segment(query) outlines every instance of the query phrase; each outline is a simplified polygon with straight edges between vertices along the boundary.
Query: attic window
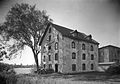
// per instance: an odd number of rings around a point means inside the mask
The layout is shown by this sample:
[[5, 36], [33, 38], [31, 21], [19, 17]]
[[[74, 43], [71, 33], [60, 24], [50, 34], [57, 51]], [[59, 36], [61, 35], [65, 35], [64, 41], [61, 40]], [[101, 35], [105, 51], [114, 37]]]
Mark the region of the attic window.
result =
[[76, 30], [74, 31], [73, 31], [70, 33], [74, 36], [78, 36], [78, 31]]
[[49, 28], [49, 33], [51, 33], [51, 28]]

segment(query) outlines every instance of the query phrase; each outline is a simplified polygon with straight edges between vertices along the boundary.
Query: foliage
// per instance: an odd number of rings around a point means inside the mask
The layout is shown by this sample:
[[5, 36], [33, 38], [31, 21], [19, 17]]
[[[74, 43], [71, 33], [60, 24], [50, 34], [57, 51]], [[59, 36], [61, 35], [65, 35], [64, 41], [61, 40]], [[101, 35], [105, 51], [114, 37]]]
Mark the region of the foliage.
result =
[[120, 74], [120, 64], [113, 64], [113, 65], [109, 67], [106, 71], [106, 73], [114, 75], [115, 74]]
[[49, 74], [54, 73], [54, 69], [40, 69], [39, 72], [39, 74]]
[[15, 74], [15, 71], [13, 69], [13, 65], [6, 64], [4, 63], [0, 63], [0, 74], [2, 72], [6, 74], [7, 73], [8, 74], [12, 74], [10, 73]]
[[0, 84], [16, 84], [17, 78], [16, 80], [15, 71], [13, 70], [13, 66], [8, 64], [2, 63], [0, 63]]
[[0, 29], [2, 32], [1, 34], [5, 33], [4, 34], [5, 40], [8, 41], [12, 38], [13, 39], [15, 40], [14, 44], [8, 49], [10, 52], [9, 56], [11, 57], [12, 55], [17, 53], [20, 50], [24, 49], [25, 46], [27, 46], [31, 48], [34, 55], [35, 61], [37, 65], [37, 69], [39, 67], [38, 62], [38, 55], [40, 52], [39, 44], [42, 34], [43, 36], [44, 30], [45, 28], [49, 26], [49, 24], [52, 20], [50, 19], [48, 15], [46, 15], [46, 11], [42, 11], [35, 9], [36, 5], [32, 6], [28, 4], [20, 3], [22, 4], [15, 4], [8, 13], [6, 17], [6, 20]]
[[0, 73], [0, 84], [16, 84], [17, 80], [17, 78], [15, 74], [12, 74]]

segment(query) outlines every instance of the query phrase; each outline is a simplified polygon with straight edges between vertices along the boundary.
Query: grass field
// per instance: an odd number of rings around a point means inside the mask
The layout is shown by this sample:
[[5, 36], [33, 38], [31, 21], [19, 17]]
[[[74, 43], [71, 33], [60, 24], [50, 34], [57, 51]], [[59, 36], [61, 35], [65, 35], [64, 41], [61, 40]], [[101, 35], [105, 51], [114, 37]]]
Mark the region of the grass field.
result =
[[38, 75], [33, 74], [35, 75], [28, 74], [26, 75], [19, 75], [18, 79], [17, 84], [120, 84], [120, 77], [119, 75], [115, 75], [113, 76], [107, 75], [104, 73], [79, 73], [81, 74], [71, 75], [55, 74]]

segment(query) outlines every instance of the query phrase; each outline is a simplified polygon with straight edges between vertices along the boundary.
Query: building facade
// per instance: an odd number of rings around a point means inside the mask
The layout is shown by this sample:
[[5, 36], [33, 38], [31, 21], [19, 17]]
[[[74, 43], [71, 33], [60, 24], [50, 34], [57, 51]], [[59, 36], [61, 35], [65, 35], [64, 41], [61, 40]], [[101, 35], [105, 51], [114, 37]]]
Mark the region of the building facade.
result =
[[107, 45], [109, 46], [106, 46], [99, 48], [99, 62], [120, 62], [120, 48], [112, 45]]
[[78, 32], [77, 30], [73, 30], [54, 24], [50, 24], [46, 29], [44, 34], [42, 38], [40, 43], [41, 47], [41, 66], [45, 69], [54, 69], [55, 72], [68, 73], [86, 72], [91, 71], [96, 71], [98, 66], [98, 47], [99, 43], [92, 39], [92, 36], [90, 35], [87, 36], [86, 34]]

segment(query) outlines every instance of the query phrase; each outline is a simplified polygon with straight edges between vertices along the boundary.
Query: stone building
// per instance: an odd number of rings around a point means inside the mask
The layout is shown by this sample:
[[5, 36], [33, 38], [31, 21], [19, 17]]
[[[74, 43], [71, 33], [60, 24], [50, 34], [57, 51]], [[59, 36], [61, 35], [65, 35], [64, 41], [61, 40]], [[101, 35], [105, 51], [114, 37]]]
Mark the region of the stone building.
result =
[[40, 43], [41, 47], [41, 66], [46, 69], [50, 69], [50, 68], [54, 69], [55, 72], [68, 73], [86, 72], [91, 71], [96, 71], [98, 66], [98, 47], [99, 43], [94, 40], [93, 40], [91, 35], [87, 35], [83, 33], [81, 33], [76, 30], [72, 30], [55, 24], [50, 24], [46, 29], [44, 35], [43, 35]]
[[107, 45], [109, 46], [106, 46], [99, 48], [99, 62], [120, 62], [120, 48], [112, 45]]

